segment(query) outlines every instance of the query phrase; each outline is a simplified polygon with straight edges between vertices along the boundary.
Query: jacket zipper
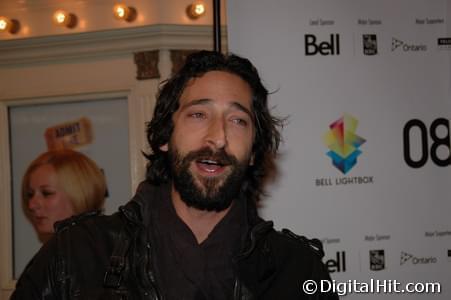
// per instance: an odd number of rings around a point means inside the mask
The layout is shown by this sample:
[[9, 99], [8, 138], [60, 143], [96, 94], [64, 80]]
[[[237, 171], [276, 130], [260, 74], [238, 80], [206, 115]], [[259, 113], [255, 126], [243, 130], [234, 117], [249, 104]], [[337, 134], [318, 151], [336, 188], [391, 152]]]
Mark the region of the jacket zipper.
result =
[[152, 296], [152, 291], [154, 296], [153, 300], [162, 300], [161, 295], [157, 287], [155, 278], [154, 273], [152, 270], [152, 263], [151, 246], [149, 242], [147, 242], [146, 246], [147, 252], [147, 256], [148, 266], [149, 266], [146, 273], [151, 286], [151, 289], [150, 289], [144, 293], [146, 297], [147, 296]]
[[[258, 234], [263, 231], [273, 228], [273, 221], [265, 221], [256, 225], [251, 229], [249, 234], [251, 243], [248, 249], [244, 250], [234, 258], [236, 264], [241, 260], [249, 256], [254, 250], [256, 246], [257, 242]], [[243, 298], [242, 291], [242, 285], [238, 278], [236, 277], [234, 287], [234, 300], [245, 300], [249, 298]]]

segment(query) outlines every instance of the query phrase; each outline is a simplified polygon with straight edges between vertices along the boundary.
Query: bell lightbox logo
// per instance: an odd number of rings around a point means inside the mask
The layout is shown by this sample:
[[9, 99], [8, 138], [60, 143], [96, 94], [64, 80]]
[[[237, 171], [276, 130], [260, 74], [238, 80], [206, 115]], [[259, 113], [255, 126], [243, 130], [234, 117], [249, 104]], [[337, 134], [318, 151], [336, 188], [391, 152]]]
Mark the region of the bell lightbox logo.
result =
[[344, 174], [348, 173], [357, 163], [357, 157], [363, 152], [358, 148], [367, 141], [355, 133], [358, 125], [358, 120], [350, 115], [346, 113], [344, 116], [329, 125], [330, 129], [324, 136], [324, 144], [331, 150], [326, 153], [332, 160], [332, 164]]

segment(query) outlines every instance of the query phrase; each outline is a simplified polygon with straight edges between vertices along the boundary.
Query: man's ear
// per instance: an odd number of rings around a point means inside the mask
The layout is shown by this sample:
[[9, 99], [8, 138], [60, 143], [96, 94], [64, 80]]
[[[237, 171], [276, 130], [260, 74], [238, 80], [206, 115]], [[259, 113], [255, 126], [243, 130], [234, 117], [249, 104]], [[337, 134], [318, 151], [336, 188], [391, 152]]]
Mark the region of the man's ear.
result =
[[165, 144], [159, 147], [160, 150], [164, 152], [167, 152], [168, 150], [168, 143]]

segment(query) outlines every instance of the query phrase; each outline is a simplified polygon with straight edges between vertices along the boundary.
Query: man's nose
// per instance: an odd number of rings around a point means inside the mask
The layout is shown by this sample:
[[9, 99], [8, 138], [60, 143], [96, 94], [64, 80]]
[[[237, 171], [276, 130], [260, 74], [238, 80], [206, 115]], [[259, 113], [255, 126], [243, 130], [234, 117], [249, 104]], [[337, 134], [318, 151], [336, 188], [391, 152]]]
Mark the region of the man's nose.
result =
[[209, 145], [214, 147], [216, 149], [221, 149], [226, 147], [227, 143], [227, 134], [226, 123], [223, 117], [218, 117], [211, 121], [209, 125], [208, 132], [206, 137], [206, 141]]

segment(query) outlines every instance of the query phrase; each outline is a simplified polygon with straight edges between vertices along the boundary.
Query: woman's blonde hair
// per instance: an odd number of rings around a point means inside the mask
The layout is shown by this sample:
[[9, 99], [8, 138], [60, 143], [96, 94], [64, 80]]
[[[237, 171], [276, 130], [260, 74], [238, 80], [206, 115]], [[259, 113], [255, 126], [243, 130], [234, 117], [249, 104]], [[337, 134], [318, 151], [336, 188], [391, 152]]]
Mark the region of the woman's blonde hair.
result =
[[39, 167], [47, 164], [52, 166], [55, 170], [58, 182], [71, 201], [75, 214], [79, 214], [91, 210], [102, 210], [104, 205], [106, 190], [106, 183], [104, 175], [95, 162], [86, 156], [79, 152], [65, 149], [66, 150], [57, 150], [45, 152], [38, 156], [29, 166], [26, 171], [22, 181], [22, 205], [27, 216], [29, 216], [28, 201], [28, 194], [30, 175]]

